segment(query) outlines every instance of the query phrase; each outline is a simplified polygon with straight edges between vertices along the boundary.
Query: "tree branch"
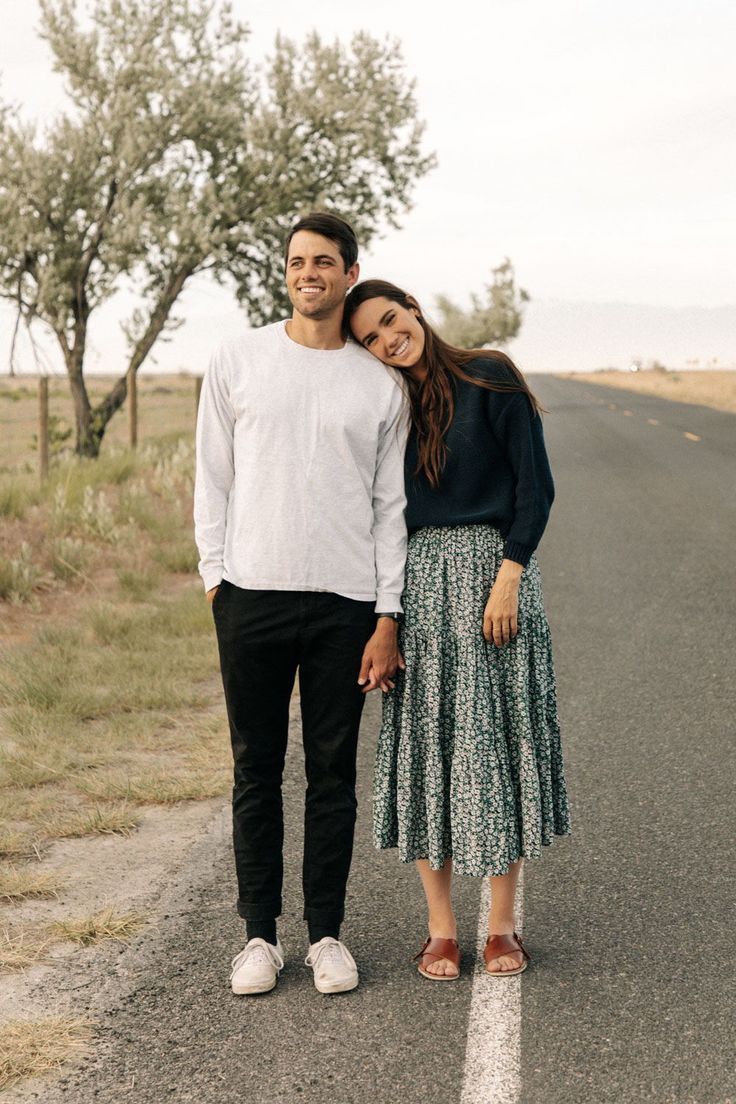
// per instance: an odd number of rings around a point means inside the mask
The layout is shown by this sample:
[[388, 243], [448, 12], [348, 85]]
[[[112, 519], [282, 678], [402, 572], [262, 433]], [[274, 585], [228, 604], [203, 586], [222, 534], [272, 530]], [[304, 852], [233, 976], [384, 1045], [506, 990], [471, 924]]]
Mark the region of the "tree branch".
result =
[[100, 244], [103, 238], [105, 226], [108, 220], [116, 198], [118, 185], [115, 177], [109, 182], [108, 195], [103, 214], [98, 221], [96, 230], [87, 248], [80, 259], [80, 266], [77, 278], [77, 294], [78, 300], [85, 284], [92, 264], [98, 253]]
[[127, 380], [129, 371], [137, 372], [163, 329], [170, 312], [186, 281], [195, 271], [196, 267], [185, 266], [172, 274], [162, 294], [152, 312], [146, 329], [134, 347], [126, 374], [120, 377], [111, 390], [93, 411], [95, 422], [100, 429], [104, 428], [117, 410], [121, 407], [127, 396]]

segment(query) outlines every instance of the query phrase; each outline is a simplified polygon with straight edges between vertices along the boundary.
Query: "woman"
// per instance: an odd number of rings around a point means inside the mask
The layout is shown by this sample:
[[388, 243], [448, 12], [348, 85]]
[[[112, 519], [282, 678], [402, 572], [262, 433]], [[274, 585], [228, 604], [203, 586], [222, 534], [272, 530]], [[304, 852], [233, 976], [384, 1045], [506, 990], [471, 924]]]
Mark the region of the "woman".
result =
[[448, 345], [427, 324], [416, 301], [391, 283], [371, 279], [354, 286], [346, 301], [345, 325], [355, 340], [404, 377], [411, 422], [406, 458], [408, 548], [401, 645], [405, 667], [387, 687], [375, 772], [374, 835], [378, 848], [398, 847], [401, 860], [416, 862], [427, 898], [429, 936], [418, 956], [420, 974], [433, 980], [450, 981], [459, 977], [460, 953], [451, 898], [451, 872], [491, 877], [491, 905], [484, 957], [487, 971], [497, 977], [519, 974], [530, 959], [515, 931], [514, 902], [522, 858], [537, 856], [555, 835], [569, 834], [569, 819], [560, 743], [550, 642], [535, 551], [546, 524], [554, 490], [542, 433], [540, 408], [520, 372], [502, 352], [466, 351]]

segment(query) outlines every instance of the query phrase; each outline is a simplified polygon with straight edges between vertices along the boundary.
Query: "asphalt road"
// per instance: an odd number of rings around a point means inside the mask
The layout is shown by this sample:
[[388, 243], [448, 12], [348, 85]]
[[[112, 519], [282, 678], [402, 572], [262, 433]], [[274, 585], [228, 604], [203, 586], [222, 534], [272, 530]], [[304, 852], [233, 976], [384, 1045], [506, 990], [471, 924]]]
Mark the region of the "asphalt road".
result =
[[[521, 1078], [515, 1094], [519, 1104], [635, 1104], [725, 1104], [736, 1097], [728, 1028], [733, 982], [733, 888], [726, 874], [732, 803], [736, 622], [736, 416], [549, 377], [531, 380], [550, 412], [544, 424], [559, 495], [540, 555], [554, 644], [575, 833], [526, 867], [524, 932], [535, 960], [521, 981]], [[435, 985], [419, 979], [409, 961], [425, 934], [422, 896], [413, 871], [370, 846], [370, 779], [380, 703], [374, 696], [365, 713], [360, 752], [360, 818], [344, 936], [359, 961], [362, 982], [355, 993], [329, 999], [317, 994], [302, 960], [306, 950], [299, 896], [302, 769], [296, 710], [284, 792], [288, 812], [287, 909], [280, 926], [289, 962], [275, 993], [256, 999], [234, 998], [228, 988], [229, 961], [241, 946], [225, 814], [200, 843], [170, 893], [167, 914], [155, 936], [149, 934], [132, 947], [90, 1006], [102, 1019], [97, 1055], [40, 1095], [46, 1103], [158, 1104], [166, 1098], [210, 1104], [395, 1104], [460, 1104], [470, 1004], [480, 885], [477, 880], [459, 880], [456, 897], [467, 967], [459, 984]]]

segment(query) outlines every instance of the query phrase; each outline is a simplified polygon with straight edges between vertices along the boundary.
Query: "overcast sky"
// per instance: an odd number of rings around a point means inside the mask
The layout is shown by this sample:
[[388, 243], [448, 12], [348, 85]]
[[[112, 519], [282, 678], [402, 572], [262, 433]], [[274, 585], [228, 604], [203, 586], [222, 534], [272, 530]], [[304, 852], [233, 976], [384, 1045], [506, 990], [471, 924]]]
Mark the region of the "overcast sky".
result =
[[[324, 36], [346, 38], [358, 28], [400, 39], [408, 71], [416, 77], [419, 108], [427, 123], [426, 148], [437, 152], [440, 165], [416, 188], [415, 203], [400, 232], [391, 232], [363, 256], [363, 276], [382, 275], [410, 287], [427, 303], [441, 290], [461, 301], [486, 281], [491, 267], [508, 254], [533, 299], [712, 307], [734, 302], [736, 155], [734, 148], [736, 105], [736, 4], [731, 0], [591, 0], [495, 0], [485, 5], [458, 0], [441, 5], [391, 0], [354, 4], [336, 0], [272, 3], [235, 0], [235, 11], [251, 28], [250, 50], [256, 58], [267, 53], [278, 29], [299, 40], [313, 27]], [[37, 0], [0, 0], [4, 32], [0, 41], [1, 97], [21, 104], [27, 117], [51, 118], [61, 95], [45, 44], [36, 38]], [[195, 314], [229, 307], [222, 292], [202, 288], [188, 293], [188, 309]]]

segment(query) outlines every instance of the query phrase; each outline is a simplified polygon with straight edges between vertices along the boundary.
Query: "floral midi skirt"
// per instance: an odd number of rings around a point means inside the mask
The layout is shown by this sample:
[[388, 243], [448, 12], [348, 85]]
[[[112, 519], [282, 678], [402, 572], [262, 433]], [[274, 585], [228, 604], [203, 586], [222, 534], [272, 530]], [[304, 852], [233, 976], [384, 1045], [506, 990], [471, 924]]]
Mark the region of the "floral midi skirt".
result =
[[484, 525], [421, 528], [409, 538], [404, 599], [405, 617], [398, 636], [407, 671], [397, 673], [395, 688], [384, 696], [382, 725], [378, 742], [374, 783], [374, 841], [378, 848], [397, 847], [401, 861], [427, 859], [436, 870], [451, 856], [455, 872], [476, 876], [504, 874], [519, 857], [537, 857], [554, 836], [569, 834], [570, 825], [559, 730], [550, 637], [535, 555], [520, 577], [518, 635], [502, 648], [485, 642], [482, 633], [483, 614], [488, 595], [503, 558], [503, 539], [497, 529]]

